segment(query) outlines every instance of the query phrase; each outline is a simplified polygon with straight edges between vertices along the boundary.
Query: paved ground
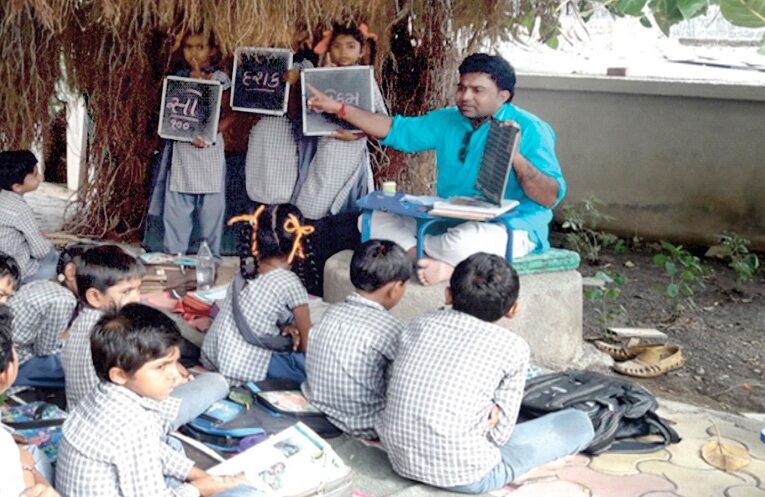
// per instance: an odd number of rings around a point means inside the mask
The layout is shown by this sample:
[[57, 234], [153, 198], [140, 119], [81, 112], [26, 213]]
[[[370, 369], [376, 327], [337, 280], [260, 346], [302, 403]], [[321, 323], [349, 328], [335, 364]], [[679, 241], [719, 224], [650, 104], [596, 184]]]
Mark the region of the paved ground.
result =
[[[683, 442], [654, 453], [634, 455], [607, 454], [594, 457], [578, 456], [564, 466], [541, 473], [519, 486], [510, 486], [493, 494], [499, 497], [617, 497], [765, 497], [765, 443], [760, 441], [760, 431], [765, 425], [765, 413], [736, 416], [661, 399], [660, 415], [675, 422], [675, 428], [683, 438]], [[445, 492], [398, 477], [392, 470], [383, 451], [347, 437], [341, 437], [330, 442], [355, 472], [354, 488], [358, 497], [381, 497], [385, 496], [410, 497], [446, 494]], [[751, 463], [737, 471], [726, 472], [712, 466], [701, 457], [701, 450], [704, 444], [717, 438], [718, 431], [723, 441], [744, 449], [751, 458]], [[44, 231], [60, 230], [65, 194], [60, 190], [44, 188], [26, 197], [41, 221]], [[233, 259], [226, 264], [228, 271], [236, 270]], [[199, 457], [202, 465], [209, 466], [210, 462]]]

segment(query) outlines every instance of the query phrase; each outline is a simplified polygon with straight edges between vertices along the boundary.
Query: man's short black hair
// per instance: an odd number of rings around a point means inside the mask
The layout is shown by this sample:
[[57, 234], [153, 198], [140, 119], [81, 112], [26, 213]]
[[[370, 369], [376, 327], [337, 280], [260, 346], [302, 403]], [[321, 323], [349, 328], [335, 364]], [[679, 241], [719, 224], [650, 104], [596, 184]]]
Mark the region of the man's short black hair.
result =
[[59, 257], [56, 268], [56, 274], [59, 275], [63, 274], [66, 267], [69, 263], [75, 263], [75, 265], [81, 261], [80, 256], [87, 250], [92, 247], [92, 245], [82, 244], [69, 244], [62, 251]]
[[117, 366], [131, 376], [148, 362], [161, 358], [169, 354], [174, 347], [181, 347], [182, 338], [176, 324], [160, 310], [141, 304], [130, 303], [118, 310], [107, 313], [99, 320], [92, 331], [90, 343], [93, 363], [98, 377], [103, 381], [109, 381], [109, 370]]
[[21, 277], [20, 268], [15, 258], [1, 251], [0, 252], [0, 278], [7, 276], [9, 276], [14, 285], [14, 288], [18, 288], [20, 283]]
[[468, 56], [463, 60], [459, 67], [459, 75], [470, 73], [483, 73], [488, 75], [495, 83], [499, 90], [506, 90], [510, 92], [510, 97], [506, 100], [510, 102], [514, 95], [514, 89], [516, 82], [516, 77], [514, 69], [510, 63], [502, 57], [498, 55], [492, 55], [484, 53], [476, 53]]
[[452, 297], [453, 309], [469, 314], [484, 321], [493, 322], [498, 320], [510, 310], [517, 299], [519, 291], [519, 279], [517, 273], [505, 259], [496, 255], [484, 253], [477, 253], [460, 262], [456, 267], [450, 279], [450, 289]]
[[100, 292], [105, 293], [108, 288], [128, 279], [141, 278], [145, 272], [143, 264], [136, 258], [126, 253], [119, 247], [115, 245], [105, 245], [90, 247], [74, 259], [77, 266], [76, 277], [78, 295], [82, 302], [86, 302], [86, 291], [90, 288], [95, 288]]
[[12, 339], [13, 335], [13, 317], [11, 309], [4, 304], [0, 304], [0, 373], [5, 372], [9, 365], [13, 360], [13, 343]]
[[351, 261], [350, 272], [350, 279], [355, 288], [368, 292], [373, 292], [390, 282], [399, 281], [408, 281], [412, 275], [413, 263], [402, 247], [392, 241], [371, 239], [363, 243], [355, 250]]
[[13, 184], [23, 184], [26, 176], [33, 172], [38, 162], [33, 153], [27, 150], [19, 151], [8, 151], [0, 152], [0, 189], [12, 191]]

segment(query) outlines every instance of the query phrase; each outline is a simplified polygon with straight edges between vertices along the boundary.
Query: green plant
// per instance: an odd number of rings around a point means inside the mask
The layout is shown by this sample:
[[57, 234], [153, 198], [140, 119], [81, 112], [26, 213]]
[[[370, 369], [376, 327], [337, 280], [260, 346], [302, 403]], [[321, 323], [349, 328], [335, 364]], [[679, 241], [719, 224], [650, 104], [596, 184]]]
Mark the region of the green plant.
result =
[[723, 258], [728, 260], [728, 266], [734, 270], [740, 283], [751, 281], [759, 268], [759, 259], [757, 254], [749, 252], [749, 248], [751, 241], [738, 235], [734, 232], [725, 231], [720, 235], [721, 243], [721, 248], [719, 255]]
[[615, 235], [598, 231], [598, 227], [602, 221], [611, 220], [611, 217], [601, 212], [600, 208], [606, 204], [595, 196], [590, 196], [578, 204], [567, 204], [563, 206], [562, 211], [563, 219], [562, 228], [567, 231], [565, 235], [567, 247], [577, 252], [589, 262], [595, 264], [599, 262], [601, 251], [605, 248], [610, 248], [617, 253], [623, 253], [627, 248], [625, 242]]
[[689, 304], [695, 307], [695, 303], [693, 299], [694, 288], [704, 288], [704, 279], [709, 273], [708, 268], [701, 263], [699, 257], [693, 255], [681, 245], [675, 245], [662, 240], [659, 245], [662, 252], [653, 256], [653, 264], [663, 270], [669, 279], [667, 285], [659, 291], [664, 295], [675, 301], [681, 296], [685, 296]]
[[622, 295], [622, 288], [627, 280], [622, 274], [615, 271], [599, 271], [592, 277], [602, 282], [602, 286], [598, 287], [585, 289], [583, 293], [586, 299], [594, 303], [600, 303], [599, 307], [595, 309], [601, 328], [605, 330], [616, 321], [627, 321], [628, 312], [625, 307], [621, 304], [617, 306], [611, 305]]

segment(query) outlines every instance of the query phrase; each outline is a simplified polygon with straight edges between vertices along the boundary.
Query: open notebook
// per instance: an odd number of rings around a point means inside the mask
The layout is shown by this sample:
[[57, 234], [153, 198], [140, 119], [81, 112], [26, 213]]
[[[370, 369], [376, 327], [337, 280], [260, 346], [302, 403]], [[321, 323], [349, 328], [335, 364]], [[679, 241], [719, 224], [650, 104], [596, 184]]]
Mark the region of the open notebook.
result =
[[431, 215], [481, 221], [495, 217], [512, 209], [518, 205], [518, 201], [503, 199], [512, 168], [512, 161], [518, 146], [519, 129], [513, 126], [502, 126], [500, 121], [491, 119], [486, 145], [482, 156], [475, 187], [481, 194], [477, 197], [456, 197], [446, 200], [434, 202], [433, 207], [429, 212]]

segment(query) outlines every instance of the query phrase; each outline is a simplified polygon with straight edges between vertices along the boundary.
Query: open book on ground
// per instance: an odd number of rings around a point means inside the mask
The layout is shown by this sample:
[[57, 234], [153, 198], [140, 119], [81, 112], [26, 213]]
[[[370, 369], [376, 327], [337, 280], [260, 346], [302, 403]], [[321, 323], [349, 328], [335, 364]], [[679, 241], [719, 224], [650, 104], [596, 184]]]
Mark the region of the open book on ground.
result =
[[243, 473], [251, 485], [261, 491], [268, 497], [306, 497], [318, 494], [326, 496], [349, 494], [352, 481], [352, 471], [326, 442], [304, 424], [300, 422], [207, 471], [213, 475], [231, 475]]
[[496, 217], [509, 211], [517, 206], [520, 202], [513, 200], [506, 200], [502, 205], [498, 205], [477, 197], [454, 197], [452, 198], [434, 202], [433, 207], [429, 212], [431, 216], [452, 217], [462, 219], [482, 221]]

